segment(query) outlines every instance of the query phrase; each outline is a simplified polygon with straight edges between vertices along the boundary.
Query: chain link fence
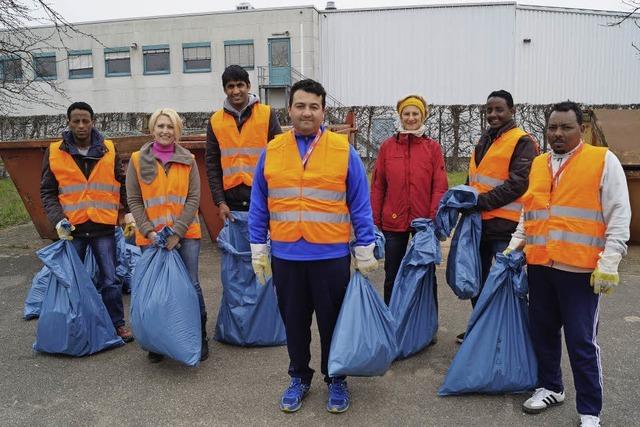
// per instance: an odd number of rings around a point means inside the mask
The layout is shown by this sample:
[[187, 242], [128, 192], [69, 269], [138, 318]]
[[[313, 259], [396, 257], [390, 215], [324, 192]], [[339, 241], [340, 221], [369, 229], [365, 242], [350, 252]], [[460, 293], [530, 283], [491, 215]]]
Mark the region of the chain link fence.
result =
[[[466, 170], [471, 151], [487, 124], [483, 105], [432, 105], [426, 124], [426, 134], [441, 143], [446, 162], [449, 171]], [[357, 130], [355, 145], [367, 167], [371, 169], [375, 161], [380, 144], [395, 133], [400, 122], [393, 106], [372, 106], [338, 107], [328, 106], [325, 117], [328, 124], [344, 123], [347, 113], [351, 110], [355, 116]], [[59, 136], [66, 127], [66, 117], [62, 115], [52, 116], [0, 117], [0, 140], [10, 140], [39, 139]], [[105, 113], [96, 115], [96, 127], [108, 137], [139, 135], [147, 133], [149, 113]], [[542, 150], [546, 152], [547, 144], [544, 129], [552, 105], [540, 105], [522, 104], [516, 106], [516, 122], [538, 141]], [[188, 112], [181, 113], [184, 123], [184, 134], [205, 134], [211, 112]], [[586, 111], [597, 108], [618, 109], [640, 109], [640, 103], [631, 105], [582, 105]], [[282, 125], [290, 125], [287, 109], [275, 109]]]

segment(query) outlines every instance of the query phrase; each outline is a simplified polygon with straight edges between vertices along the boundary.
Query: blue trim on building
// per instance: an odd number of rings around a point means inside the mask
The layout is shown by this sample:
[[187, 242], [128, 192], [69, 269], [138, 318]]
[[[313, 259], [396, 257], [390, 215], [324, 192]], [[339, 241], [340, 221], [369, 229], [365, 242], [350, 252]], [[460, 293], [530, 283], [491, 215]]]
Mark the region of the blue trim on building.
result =
[[255, 44], [253, 39], [246, 39], [244, 40], [225, 40], [224, 42], [224, 46], [243, 45], [247, 45], [251, 44], [251, 45]]

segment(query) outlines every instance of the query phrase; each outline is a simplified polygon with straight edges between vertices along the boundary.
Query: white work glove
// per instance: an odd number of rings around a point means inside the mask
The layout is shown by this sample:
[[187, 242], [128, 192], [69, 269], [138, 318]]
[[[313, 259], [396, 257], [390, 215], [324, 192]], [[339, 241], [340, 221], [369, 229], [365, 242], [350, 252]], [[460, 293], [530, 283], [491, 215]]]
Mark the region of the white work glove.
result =
[[137, 226], [134, 218], [132, 214], [131, 213], [127, 213], [124, 217], [124, 222], [123, 233], [125, 237], [125, 238], [129, 238], [134, 237]]
[[354, 246], [355, 268], [361, 272], [364, 275], [374, 271], [378, 268], [378, 261], [375, 259], [374, 254], [375, 243], [372, 243], [366, 246]]
[[622, 258], [621, 254], [616, 253], [604, 254], [602, 251], [599, 255], [600, 259], [598, 260], [596, 268], [591, 275], [590, 282], [591, 285], [595, 294], [603, 294], [608, 295], [612, 293], [614, 289], [619, 283], [618, 266]]
[[525, 245], [525, 240], [516, 237], [512, 237], [507, 248], [503, 251], [503, 255], [508, 256], [511, 252], [522, 249]]
[[75, 226], [66, 218], [58, 222], [55, 227], [58, 237], [63, 240], [73, 240], [73, 236], [71, 234], [72, 231], [75, 230]]
[[272, 272], [270, 263], [268, 246], [265, 244], [254, 244], [250, 244], [251, 250], [252, 266], [257, 279], [260, 285], [265, 285], [268, 279], [272, 276]]

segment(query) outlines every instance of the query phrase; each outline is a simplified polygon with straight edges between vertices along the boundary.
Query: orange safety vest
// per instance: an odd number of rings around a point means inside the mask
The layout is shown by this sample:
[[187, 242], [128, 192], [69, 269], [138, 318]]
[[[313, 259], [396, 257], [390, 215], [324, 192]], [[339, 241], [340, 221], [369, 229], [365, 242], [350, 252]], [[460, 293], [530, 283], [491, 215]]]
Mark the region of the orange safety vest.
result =
[[102, 157], [95, 165], [87, 179], [74, 160], [72, 155], [65, 151], [60, 149], [62, 141], [51, 143], [49, 150], [49, 165], [58, 183], [58, 199], [68, 220], [75, 225], [90, 221], [102, 224], [116, 225], [120, 203], [120, 183], [116, 180], [114, 171], [115, 167], [115, 149], [111, 140], [104, 140], [104, 144], [107, 150]]
[[252, 185], [253, 177], [259, 156], [268, 143], [268, 129], [271, 111], [269, 106], [257, 103], [250, 107], [253, 109], [250, 116], [239, 131], [234, 117], [223, 109], [219, 110], [211, 116], [210, 122], [219, 144], [221, 152], [221, 161], [223, 172], [223, 188], [227, 190], [243, 183], [248, 186]]
[[[470, 158], [469, 175], [469, 185], [475, 188], [481, 193], [485, 193], [502, 184], [509, 178], [509, 166], [516, 144], [522, 136], [527, 135], [525, 131], [519, 128], [514, 128], [505, 132], [492, 143], [479, 165], [476, 165], [475, 158], [475, 149]], [[481, 216], [483, 220], [495, 218], [501, 218], [517, 222], [519, 221], [522, 208], [521, 199], [517, 200], [499, 208], [489, 211], [482, 211]]]
[[[172, 163], [167, 174], [164, 168], [157, 162], [157, 170], [155, 179], [147, 185], [141, 178], [139, 163], [139, 151], [132, 153], [130, 160], [135, 169], [140, 187], [146, 214], [148, 218], [152, 223], [155, 231], [161, 230], [165, 225], [172, 226], [174, 222], [182, 213], [188, 192], [190, 171], [192, 167], [181, 163]], [[201, 230], [197, 210], [194, 219], [185, 233], [184, 238], [201, 238]], [[140, 246], [148, 245], [152, 242], [136, 229], [136, 244]]]
[[528, 264], [545, 265], [556, 262], [576, 267], [594, 269], [605, 244], [605, 226], [600, 198], [600, 187], [607, 148], [584, 145], [579, 152], [574, 155], [562, 173], [557, 187], [552, 189], [552, 174], [549, 164], [550, 153], [538, 156], [534, 160], [529, 178], [529, 188], [523, 197], [524, 211], [524, 223], [526, 238], [525, 252]]
[[272, 240], [287, 242], [294, 242], [302, 238], [309, 242], [323, 244], [348, 243], [350, 235], [350, 216], [346, 198], [346, 184], [349, 156], [349, 144], [346, 136], [327, 131], [323, 132], [305, 167], [302, 164], [293, 130], [279, 135], [270, 142], [266, 149], [264, 174], [268, 187], [268, 202], [270, 235]]

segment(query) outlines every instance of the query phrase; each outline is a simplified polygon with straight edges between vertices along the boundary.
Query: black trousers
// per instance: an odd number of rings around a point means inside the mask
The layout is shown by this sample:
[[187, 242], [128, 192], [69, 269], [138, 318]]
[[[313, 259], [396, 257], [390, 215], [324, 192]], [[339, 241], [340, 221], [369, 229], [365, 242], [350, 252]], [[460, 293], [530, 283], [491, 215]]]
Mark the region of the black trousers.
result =
[[290, 363], [288, 372], [290, 376], [300, 378], [305, 383], [310, 383], [314, 372], [309, 365], [311, 357], [310, 351], [312, 315], [315, 311], [320, 337], [321, 351], [321, 369], [325, 382], [331, 382], [328, 373], [328, 358], [334, 329], [350, 278], [350, 256], [334, 259], [311, 261], [289, 261], [272, 256], [273, 282], [275, 286], [281, 315], [284, 323], [287, 336], [287, 347], [290, 359]]
[[498, 252], [503, 252], [508, 247], [509, 241], [489, 240], [481, 240], [480, 245], [481, 270], [482, 278], [480, 285], [480, 291], [477, 296], [471, 299], [472, 307], [474, 307], [478, 300], [482, 291], [484, 284], [487, 279], [495, 257]]
[[[384, 290], [384, 301], [388, 307], [392, 295], [394, 282], [407, 248], [409, 239], [414, 231], [399, 232], [383, 231], [385, 238], [385, 258], [384, 267], [385, 271]], [[436, 309], [438, 308], [437, 285], [436, 277], [433, 278], [434, 288], [433, 290]]]

